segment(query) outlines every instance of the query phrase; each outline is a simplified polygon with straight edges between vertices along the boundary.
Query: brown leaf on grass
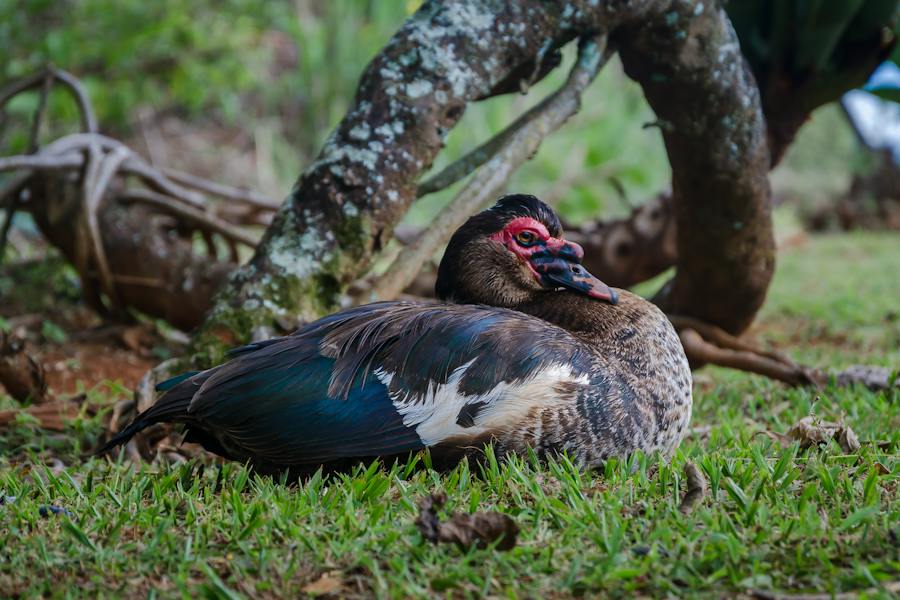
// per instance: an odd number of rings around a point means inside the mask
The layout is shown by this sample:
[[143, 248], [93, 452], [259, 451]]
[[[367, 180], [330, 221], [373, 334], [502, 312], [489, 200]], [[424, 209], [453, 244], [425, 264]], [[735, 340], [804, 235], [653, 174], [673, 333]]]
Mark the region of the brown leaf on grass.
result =
[[846, 455], [857, 451], [860, 447], [860, 443], [858, 438], [854, 431], [849, 427], [842, 427], [838, 430], [836, 438], [840, 446]]
[[441, 522], [436, 513], [446, 502], [446, 494], [438, 493], [423, 498], [419, 504], [420, 511], [415, 523], [424, 538], [434, 543], [455, 543], [462, 549], [466, 549], [474, 545], [480, 548], [484, 548], [497, 541], [496, 548], [500, 550], [510, 550], [516, 545], [519, 528], [509, 515], [493, 511], [469, 514], [453, 513], [448, 520]]
[[807, 449], [812, 447], [826, 444], [834, 438], [844, 452], [848, 454], [855, 452], [860, 448], [860, 443], [854, 431], [842, 422], [837, 423], [821, 420], [813, 416], [807, 416], [802, 419], [792, 426], [786, 434], [768, 431], [759, 433], [779, 442], [784, 448], [796, 441], [800, 443], [801, 449]]
[[874, 466], [878, 473], [882, 475], [891, 474], [891, 470], [886, 467], [885, 465], [880, 462], [875, 462], [873, 466]]
[[693, 510], [703, 499], [707, 494], [707, 481], [705, 477], [698, 467], [688, 460], [684, 466], [684, 472], [687, 483], [687, 490], [679, 507], [679, 511], [683, 514], [690, 514]]
[[306, 594], [315, 596], [324, 595], [334, 595], [340, 593], [344, 588], [344, 584], [338, 577], [338, 572], [324, 573], [316, 580], [305, 585], [301, 591]]

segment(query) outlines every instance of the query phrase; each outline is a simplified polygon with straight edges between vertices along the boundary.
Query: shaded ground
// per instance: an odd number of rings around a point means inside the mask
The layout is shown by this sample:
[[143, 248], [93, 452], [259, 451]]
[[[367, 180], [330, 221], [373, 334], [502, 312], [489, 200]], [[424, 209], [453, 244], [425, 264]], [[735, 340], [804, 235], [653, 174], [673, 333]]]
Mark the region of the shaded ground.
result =
[[4, 301], [0, 304], [0, 325], [4, 330], [24, 334], [28, 343], [28, 352], [44, 365], [50, 390], [56, 396], [63, 397], [82, 392], [111, 381], [126, 388], [132, 388], [148, 370], [172, 351], [162, 337], [154, 332], [153, 325], [136, 323], [132, 326], [107, 326], [92, 312], [83, 307], [78, 296], [78, 279], [73, 270], [54, 256], [46, 259], [0, 268], [0, 293]]
[[[869, 597], [889, 598], [889, 582], [900, 580], [900, 401], [897, 392], [875, 393], [860, 389], [792, 390], [758, 377], [717, 369], [697, 372], [694, 431], [670, 466], [646, 456], [609, 464], [604, 473], [580, 473], [564, 461], [541, 466], [525, 461], [458, 468], [445, 476], [399, 466], [288, 487], [250, 476], [239, 466], [116, 464], [86, 456], [101, 436], [103, 412], [73, 420], [64, 435], [42, 432], [26, 421], [0, 433], [0, 497], [12, 496], [0, 508], [0, 596], [136, 594], [278, 597], [305, 595], [422, 597], [448, 593], [455, 596], [566, 597], [595, 594], [710, 597], [758, 594], [760, 590], [837, 592], [872, 589]], [[800, 238], [783, 250], [770, 298], [752, 334], [814, 364], [841, 366], [858, 362], [900, 365], [900, 278], [896, 277], [900, 235], [856, 233], [848, 235]], [[521, 530], [518, 547], [508, 552], [428, 545], [414, 525], [419, 497], [440, 489], [448, 494], [448, 511], [497, 510], [512, 515]], [[834, 442], [816, 451], [785, 448], [758, 432], [784, 432], [809, 413], [851, 425], [863, 443], [858, 453], [847, 454]], [[128, 393], [124, 386], [97, 385], [109, 372], [91, 359], [95, 346], [84, 345], [79, 359], [56, 385], [81, 377], [90, 401], [107, 406]], [[685, 487], [681, 469], [688, 458], [709, 478], [710, 496], [687, 517], [678, 510]], [[130, 381], [129, 351], [121, 349], [108, 356], [121, 382]], [[67, 346], [53, 343], [53, 331], [43, 326], [35, 341], [47, 357]], [[166, 348], [152, 345], [134, 360], [153, 362]], [[41, 518], [41, 507], [54, 505], [70, 512]]]

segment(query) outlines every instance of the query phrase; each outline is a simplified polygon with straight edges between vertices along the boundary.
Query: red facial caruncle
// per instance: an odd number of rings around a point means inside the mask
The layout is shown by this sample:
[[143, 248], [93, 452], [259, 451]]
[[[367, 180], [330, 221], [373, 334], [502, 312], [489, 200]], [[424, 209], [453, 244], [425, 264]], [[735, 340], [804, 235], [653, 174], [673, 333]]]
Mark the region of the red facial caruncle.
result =
[[583, 258], [584, 252], [580, 245], [560, 238], [551, 237], [545, 225], [536, 219], [529, 217], [517, 217], [508, 223], [504, 229], [490, 236], [492, 240], [500, 242], [509, 250], [527, 264], [534, 271], [529, 260], [537, 254], [546, 254], [547, 252], [555, 254], [563, 253], [579, 264]]
[[545, 225], [536, 219], [529, 217], [517, 217], [509, 222], [502, 230], [490, 236], [491, 240], [501, 243], [527, 266], [537, 281], [546, 288], [555, 288], [564, 287], [613, 304], [617, 302], [617, 294], [604, 284], [594, 277], [580, 265], [585, 253], [580, 245], [560, 238], [551, 237]]

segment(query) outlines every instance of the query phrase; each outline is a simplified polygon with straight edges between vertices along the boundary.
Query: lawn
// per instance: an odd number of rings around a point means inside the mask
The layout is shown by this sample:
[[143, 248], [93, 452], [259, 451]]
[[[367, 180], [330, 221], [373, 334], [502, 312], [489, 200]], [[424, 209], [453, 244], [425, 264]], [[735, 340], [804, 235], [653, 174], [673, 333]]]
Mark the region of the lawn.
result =
[[[309, 595], [408, 597], [450, 596], [565, 597], [586, 595], [718, 597], [739, 594], [866, 591], [868, 597], [890, 597], [900, 574], [900, 395], [855, 389], [796, 390], [753, 376], [709, 368], [696, 373], [693, 430], [670, 465], [648, 455], [608, 463], [602, 472], [581, 473], [563, 458], [543, 465], [527, 459], [460, 466], [446, 475], [408, 465], [361, 468], [349, 475], [312, 479], [294, 486], [249, 474], [243, 466], [196, 463], [134, 465], [87, 456], [101, 432], [102, 415], [72, 421], [63, 435], [43, 432], [24, 419], [0, 434], [0, 596], [294, 597]], [[805, 360], [824, 365], [900, 364], [900, 279], [896, 275], [900, 236], [858, 233], [805, 239], [783, 251], [770, 297], [752, 334]], [[513, 517], [521, 530], [517, 547], [507, 552], [426, 543], [414, 525], [419, 499], [437, 490], [446, 493], [450, 511], [497, 510]], [[837, 443], [810, 450], [782, 446], [759, 432], [783, 432], [809, 413], [850, 425], [863, 443], [858, 453], [845, 455]], [[685, 488], [683, 466], [690, 459], [709, 480], [709, 495], [687, 516], [678, 511]], [[108, 405], [128, 392], [116, 384], [96, 386], [89, 399]]]

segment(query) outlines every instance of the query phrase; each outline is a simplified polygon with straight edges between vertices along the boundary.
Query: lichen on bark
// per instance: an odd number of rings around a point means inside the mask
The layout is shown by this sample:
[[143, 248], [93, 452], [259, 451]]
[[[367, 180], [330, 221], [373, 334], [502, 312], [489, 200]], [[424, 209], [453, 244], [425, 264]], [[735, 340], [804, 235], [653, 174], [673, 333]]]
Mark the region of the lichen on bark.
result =
[[540, 60], [578, 35], [590, 33], [642, 10], [645, 3], [586, 0], [564, 2], [477, 0], [427, 1], [398, 31], [363, 72], [352, 108], [329, 138], [316, 161], [301, 176], [268, 229], [253, 258], [232, 276], [194, 340], [193, 350], [198, 365], [220, 361], [227, 347], [290, 329], [301, 322], [315, 319], [337, 307], [342, 291], [367, 270], [374, 256], [384, 247], [415, 196], [420, 176], [428, 169], [469, 102], [511, 91], [514, 78], [547, 73]]

